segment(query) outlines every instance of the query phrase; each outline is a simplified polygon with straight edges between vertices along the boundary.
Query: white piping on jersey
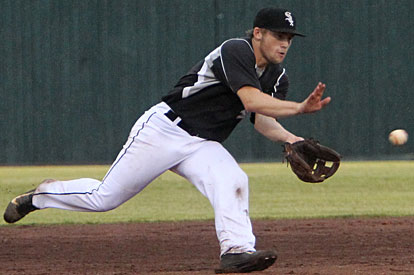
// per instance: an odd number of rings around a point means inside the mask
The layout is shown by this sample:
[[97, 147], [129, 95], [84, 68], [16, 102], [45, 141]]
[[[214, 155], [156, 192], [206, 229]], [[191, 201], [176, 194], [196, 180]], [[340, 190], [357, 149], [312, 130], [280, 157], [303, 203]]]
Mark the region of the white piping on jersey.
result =
[[220, 57], [222, 68], [227, 82], [229, 82], [227, 76], [224, 66], [222, 57], [221, 52], [222, 46], [227, 42], [231, 40], [240, 40], [245, 41], [249, 46], [253, 53], [253, 49], [246, 39], [241, 39], [235, 38], [231, 39], [225, 41], [208, 55], [206, 56], [203, 64], [201, 68], [197, 73], [197, 81], [191, 86], [185, 87], [182, 92], [182, 98], [185, 98], [200, 91], [201, 90], [209, 86], [216, 84], [220, 82], [215, 76], [211, 69], [213, 65], [213, 61], [219, 57]]
[[276, 93], [277, 91], [277, 87], [279, 86], [279, 82], [282, 77], [285, 73], [285, 69], [284, 67], [282, 72], [278, 78], [276, 84], [274, 86], [274, 92], [273, 94], [272, 92], [272, 97], [274, 97], [274, 93]]

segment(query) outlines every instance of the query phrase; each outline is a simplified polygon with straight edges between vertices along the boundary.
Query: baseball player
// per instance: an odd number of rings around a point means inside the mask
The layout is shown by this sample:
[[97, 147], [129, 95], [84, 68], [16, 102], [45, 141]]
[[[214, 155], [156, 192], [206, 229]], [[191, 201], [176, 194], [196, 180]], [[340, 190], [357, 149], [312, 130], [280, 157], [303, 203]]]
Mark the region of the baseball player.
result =
[[46, 180], [35, 189], [14, 198], [9, 204], [4, 214], [5, 221], [11, 223], [18, 221], [31, 211], [52, 208], [80, 211], [107, 211], [117, 207], [137, 194], [156, 178], [169, 169], [187, 179], [208, 199], [214, 209], [216, 232], [220, 247], [220, 266], [217, 273], [262, 271], [272, 265], [277, 257], [275, 251], [255, 250], [255, 240], [249, 215], [248, 190], [248, 178], [231, 155], [221, 144], [243, 118], [249, 116], [256, 130], [273, 141], [292, 143], [303, 139], [286, 130], [276, 119], [320, 110], [330, 101], [330, 97], [322, 98], [326, 86], [320, 82], [303, 102], [284, 101], [289, 83], [285, 69], [280, 66], [286, 56], [294, 36], [304, 36], [296, 30], [296, 19], [290, 11], [277, 8], [264, 8], [256, 15], [252, 29], [246, 38], [229, 39], [211, 52], [191, 69], [160, 102], [145, 112], [135, 123], [124, 146], [102, 181], [86, 178], [65, 181], [55, 180]]

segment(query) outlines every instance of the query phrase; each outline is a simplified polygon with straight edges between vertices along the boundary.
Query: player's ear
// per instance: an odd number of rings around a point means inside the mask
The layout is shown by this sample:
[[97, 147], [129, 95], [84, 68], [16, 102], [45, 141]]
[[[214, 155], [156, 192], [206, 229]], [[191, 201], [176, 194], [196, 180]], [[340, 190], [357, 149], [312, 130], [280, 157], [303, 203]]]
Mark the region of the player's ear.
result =
[[253, 38], [255, 38], [257, 40], [261, 40], [262, 38], [264, 29], [258, 28], [260, 27], [255, 27], [253, 30]]

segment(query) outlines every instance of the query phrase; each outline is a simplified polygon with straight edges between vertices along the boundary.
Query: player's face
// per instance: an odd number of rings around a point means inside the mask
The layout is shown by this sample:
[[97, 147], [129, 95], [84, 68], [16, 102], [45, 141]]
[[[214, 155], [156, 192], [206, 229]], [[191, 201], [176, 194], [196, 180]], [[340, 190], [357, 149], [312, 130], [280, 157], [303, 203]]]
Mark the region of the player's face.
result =
[[260, 50], [262, 55], [265, 60], [269, 63], [275, 64], [282, 63], [287, 53], [292, 42], [292, 39], [294, 35], [289, 33], [275, 32], [268, 30], [263, 30], [262, 34], [262, 38], [260, 42]]

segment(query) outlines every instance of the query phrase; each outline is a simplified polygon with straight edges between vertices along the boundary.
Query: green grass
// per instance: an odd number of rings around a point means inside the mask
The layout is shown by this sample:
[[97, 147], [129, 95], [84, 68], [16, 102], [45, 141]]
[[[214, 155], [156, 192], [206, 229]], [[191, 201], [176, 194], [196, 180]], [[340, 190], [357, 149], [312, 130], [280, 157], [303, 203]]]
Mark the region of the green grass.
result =
[[[263, 219], [333, 217], [368, 216], [407, 216], [414, 215], [414, 161], [389, 161], [387, 162], [343, 162], [336, 175], [322, 184], [308, 184], [300, 182], [285, 164], [277, 163], [241, 164], [250, 179], [250, 211], [252, 219]], [[32, 213], [17, 224], [102, 223], [164, 221], [201, 220], [214, 218], [213, 211], [208, 201], [189, 182], [168, 171], [152, 183], [142, 192], [116, 209], [105, 213], [88, 213], [49, 209]], [[104, 176], [109, 166], [38, 166], [34, 167], [0, 167], [0, 209], [3, 210], [14, 196], [35, 187], [45, 178], [70, 179], [85, 177], [100, 179]], [[3, 220], [0, 225], [6, 225]]]

